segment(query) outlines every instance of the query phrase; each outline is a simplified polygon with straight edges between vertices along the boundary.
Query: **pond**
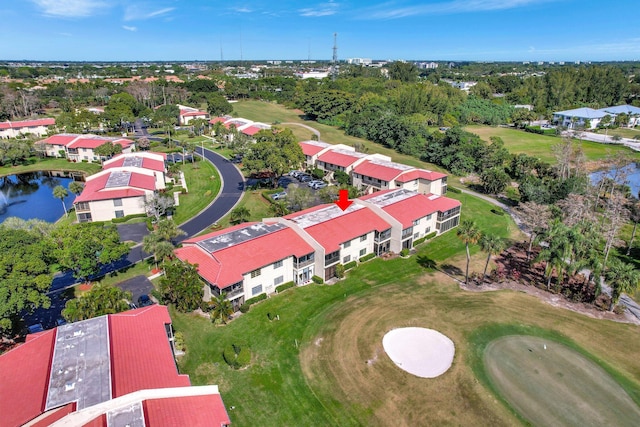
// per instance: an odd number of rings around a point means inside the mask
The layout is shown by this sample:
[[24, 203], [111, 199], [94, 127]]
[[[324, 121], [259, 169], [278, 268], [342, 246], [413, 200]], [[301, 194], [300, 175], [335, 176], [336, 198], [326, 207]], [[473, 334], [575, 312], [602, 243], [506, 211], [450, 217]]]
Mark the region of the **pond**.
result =
[[[55, 222], [64, 215], [64, 210], [60, 199], [53, 197], [53, 190], [56, 186], [61, 185], [68, 189], [69, 184], [74, 180], [83, 181], [83, 176], [76, 173], [62, 172], [57, 171], [53, 172], [41, 171], [0, 177], [0, 223], [9, 217], [18, 217], [25, 220], [34, 219], [39, 219], [49, 222]], [[71, 206], [76, 196], [69, 191], [69, 195], [65, 198], [64, 203], [68, 210]]]
[[[628, 184], [631, 189], [631, 194], [637, 198], [640, 190], [640, 164], [632, 163], [624, 168], [627, 170], [627, 178]], [[614, 169], [609, 170], [601, 171], [590, 174], [590, 179], [593, 184], [597, 184], [601, 180], [603, 176], [613, 177], [613, 173]]]

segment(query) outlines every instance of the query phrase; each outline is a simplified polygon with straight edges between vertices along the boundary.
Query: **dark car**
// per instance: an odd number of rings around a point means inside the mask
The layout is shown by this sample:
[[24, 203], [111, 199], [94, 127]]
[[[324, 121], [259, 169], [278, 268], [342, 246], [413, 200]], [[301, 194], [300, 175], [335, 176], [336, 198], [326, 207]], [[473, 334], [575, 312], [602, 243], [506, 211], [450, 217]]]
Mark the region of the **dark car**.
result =
[[139, 307], [143, 307], [153, 305], [154, 303], [149, 296], [150, 295], [145, 294], [143, 295], [142, 295], [138, 298], [137, 305]]

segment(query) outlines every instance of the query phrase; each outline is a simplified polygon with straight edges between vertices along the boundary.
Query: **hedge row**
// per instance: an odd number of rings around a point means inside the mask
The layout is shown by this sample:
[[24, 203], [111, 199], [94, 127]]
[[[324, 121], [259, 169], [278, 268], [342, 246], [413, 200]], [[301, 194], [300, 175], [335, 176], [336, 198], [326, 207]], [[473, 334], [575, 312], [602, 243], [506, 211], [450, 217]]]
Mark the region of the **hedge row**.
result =
[[312, 278], [312, 281], [317, 284], [323, 284], [324, 282], [324, 280], [320, 277], [316, 275], [315, 274]]
[[347, 270], [354, 268], [357, 264], [356, 260], [349, 262], [346, 264], [344, 264], [344, 269]]
[[527, 132], [544, 135], [555, 136], [556, 134], [556, 129], [550, 128], [546, 128], [544, 129], [538, 126], [527, 126], [523, 129]]
[[276, 287], [275, 289], [277, 293], [279, 293], [285, 290], [296, 286], [295, 282], [294, 281], [290, 281]]
[[448, 192], [456, 193], [457, 194], [462, 193], [462, 191], [456, 187], [448, 186], [447, 189]]
[[413, 247], [415, 247], [427, 240], [428, 240], [436, 236], [437, 234], [437, 232], [435, 231], [430, 233], [429, 233], [423, 237], [414, 241], [413, 243]]
[[366, 255], [360, 258], [359, 257], [359, 262], [362, 263], [374, 258], [375, 258], [376, 254], [374, 253], [370, 253]]
[[268, 294], [264, 293], [252, 298], [251, 298], [247, 300], [240, 306], [239, 310], [243, 313], [245, 313], [249, 311], [251, 305], [266, 299]]
[[140, 213], [138, 214], [132, 214], [117, 218], [112, 219], [112, 223], [123, 223], [128, 221], [134, 218], [146, 218], [148, 214], [144, 213]]

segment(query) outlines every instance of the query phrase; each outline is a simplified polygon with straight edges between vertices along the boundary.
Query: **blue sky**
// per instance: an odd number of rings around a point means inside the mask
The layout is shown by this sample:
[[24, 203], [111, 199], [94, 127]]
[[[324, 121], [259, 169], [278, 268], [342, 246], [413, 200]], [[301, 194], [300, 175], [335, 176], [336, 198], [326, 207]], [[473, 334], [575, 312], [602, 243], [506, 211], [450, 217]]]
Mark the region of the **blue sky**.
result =
[[292, 59], [331, 59], [334, 32], [338, 33], [338, 55], [340, 59], [355, 57], [390, 59], [530, 61], [575, 61], [640, 60], [640, 28], [636, 21], [638, 0], [620, 0], [611, 3], [593, 0], [429, 0], [369, 1], [329, 0], [320, 1], [260, 0], [232, 1], [202, 0], [1, 0], [0, 5], [0, 59], [115, 61], [184, 60]]

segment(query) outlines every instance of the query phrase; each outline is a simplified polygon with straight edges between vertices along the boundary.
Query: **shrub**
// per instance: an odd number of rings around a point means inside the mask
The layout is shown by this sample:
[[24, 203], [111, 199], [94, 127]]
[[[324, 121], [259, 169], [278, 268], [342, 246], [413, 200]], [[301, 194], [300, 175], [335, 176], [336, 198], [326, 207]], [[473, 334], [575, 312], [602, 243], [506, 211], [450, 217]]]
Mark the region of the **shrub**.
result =
[[362, 263], [367, 261], [376, 257], [376, 254], [374, 253], [369, 253], [369, 254], [362, 256], [364, 257], [359, 258], [359, 262]]
[[242, 313], [246, 313], [248, 312], [250, 308], [250, 304], [248, 304], [245, 302], [239, 307], [239, 311]]
[[324, 282], [324, 280], [320, 277], [316, 275], [315, 274], [312, 278], [312, 281], [317, 284], [323, 284]]
[[267, 298], [267, 294], [264, 293], [254, 297], [247, 300], [246, 300], [244, 304], [246, 304], [251, 305], [264, 300]]
[[461, 190], [455, 187], [449, 186], [447, 188], [448, 193], [449, 192], [450, 192], [458, 194], [462, 192]]
[[427, 240], [431, 239], [437, 236], [437, 231], [433, 231], [433, 232], [427, 234], [425, 237]]
[[422, 243], [426, 240], [427, 240], [427, 236], [424, 236], [424, 237], [417, 239], [413, 241], [413, 247], [415, 247]]
[[290, 281], [276, 287], [276, 292], [280, 293], [281, 292], [285, 290], [296, 286], [295, 282], [294, 281]]
[[505, 213], [503, 209], [499, 208], [493, 208], [492, 207], [491, 212], [499, 216], [503, 216]]
[[223, 357], [226, 363], [234, 369], [238, 369], [249, 364], [251, 357], [250, 351], [245, 346], [241, 346], [236, 344], [232, 344], [224, 347], [223, 352]]
[[405, 257], [409, 256], [410, 251], [408, 250], [410, 249], [405, 248], [401, 250], [400, 255], [403, 257]]
[[357, 263], [355, 260], [344, 265], [344, 271], [349, 270], [355, 267], [356, 267]]
[[184, 351], [186, 350], [183, 333], [181, 332], [176, 332], [174, 335], [174, 345], [177, 350], [185, 352]]
[[120, 218], [116, 218], [112, 219], [112, 223], [123, 223], [128, 221], [134, 218], [140, 218], [147, 217], [147, 214], [143, 213], [139, 213], [141, 214], [133, 214], [125, 216]]
[[317, 179], [321, 179], [323, 178], [325, 174], [323, 170], [318, 168], [314, 168], [311, 173], [313, 177]]
[[345, 267], [344, 265], [340, 264], [339, 263], [336, 267], [335, 272], [336, 277], [339, 278], [339, 279], [344, 277], [346, 268]]

